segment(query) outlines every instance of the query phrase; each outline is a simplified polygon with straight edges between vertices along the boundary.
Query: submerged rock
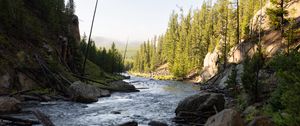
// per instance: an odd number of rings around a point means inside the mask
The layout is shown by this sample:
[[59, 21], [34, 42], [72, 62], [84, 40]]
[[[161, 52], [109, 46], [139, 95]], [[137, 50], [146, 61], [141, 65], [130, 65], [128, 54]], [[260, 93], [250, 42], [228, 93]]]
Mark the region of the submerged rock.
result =
[[156, 121], [152, 121], [147, 124], [150, 126], [169, 126], [167, 124], [162, 122]]
[[111, 82], [110, 85], [111, 88], [116, 91], [125, 92], [137, 92], [140, 91], [136, 89], [134, 85], [129, 84], [128, 82], [122, 81], [114, 81], [116, 82]]
[[21, 110], [20, 103], [22, 103], [18, 100], [12, 97], [0, 97], [0, 114], [3, 113], [1, 114], [6, 113], [15, 113], [20, 111]]
[[112, 111], [111, 114], [121, 114], [121, 112], [119, 111]]
[[127, 122], [119, 125], [120, 126], [138, 126], [138, 123], [135, 121], [129, 121], [131, 122]]
[[180, 123], [184, 123], [188, 124], [191, 123], [195, 123], [204, 124], [209, 117], [217, 113], [215, 112], [217, 111], [221, 111], [224, 109], [225, 101], [224, 97], [222, 94], [210, 93], [200, 93], [202, 94], [197, 94], [186, 98], [178, 104], [178, 105], [175, 111], [176, 115], [174, 122]]
[[209, 118], [205, 124], [205, 126], [244, 126], [243, 121], [239, 113], [236, 111], [232, 109], [226, 109], [217, 114]]
[[68, 91], [70, 96], [73, 101], [84, 103], [88, 103], [97, 102], [98, 100], [98, 98], [100, 93], [98, 89], [97, 88], [97, 87], [83, 83], [84, 82], [76, 81], [78, 82], [74, 82], [69, 88]]

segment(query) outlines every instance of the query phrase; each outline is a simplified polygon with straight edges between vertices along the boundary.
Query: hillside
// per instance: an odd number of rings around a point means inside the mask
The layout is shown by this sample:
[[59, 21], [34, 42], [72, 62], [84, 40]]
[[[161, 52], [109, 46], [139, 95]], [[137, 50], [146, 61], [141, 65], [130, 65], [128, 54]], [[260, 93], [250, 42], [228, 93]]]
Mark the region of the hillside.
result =
[[[115, 59], [109, 58], [117, 55], [117, 51], [113, 50], [109, 55], [105, 54], [106, 58], [114, 61], [105, 68], [102, 65], [101, 68], [98, 61], [92, 56], [94, 52], [90, 51], [85, 69], [85, 74], [83, 75], [83, 68], [84, 54], [81, 50], [85, 49], [87, 44], [81, 42], [79, 27], [78, 17], [74, 13], [75, 9], [71, 6], [73, 1], [69, 1], [66, 7], [63, 0], [54, 1], [50, 0], [43, 1], [37, 0], [13, 0], [0, 0], [0, 75], [0, 95], [9, 96], [7, 95], [14, 94], [19, 95], [18, 91], [31, 94], [40, 94], [39, 97], [44, 94], [72, 98], [69, 91], [74, 82], [83, 81], [92, 85], [106, 89], [116, 91], [118, 87], [113, 88], [108, 85], [110, 82], [123, 79], [124, 77], [115, 73], [117, 68], [111, 64], [117, 64]], [[117, 71], [121, 71], [119, 67]], [[118, 64], [118, 67], [123, 64]]]

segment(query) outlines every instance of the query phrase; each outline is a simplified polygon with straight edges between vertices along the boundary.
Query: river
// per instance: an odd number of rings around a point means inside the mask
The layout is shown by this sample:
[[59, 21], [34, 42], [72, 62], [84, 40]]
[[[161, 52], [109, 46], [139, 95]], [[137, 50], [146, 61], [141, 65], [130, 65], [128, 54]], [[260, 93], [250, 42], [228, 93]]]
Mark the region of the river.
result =
[[50, 116], [51, 120], [58, 126], [114, 126], [126, 122], [134, 120], [138, 122], [140, 126], [146, 126], [152, 120], [164, 122], [170, 125], [174, 125], [171, 118], [175, 117], [175, 109], [180, 100], [184, 99], [186, 97], [197, 93], [197, 87], [187, 83], [174, 81], [161, 81], [138, 77], [132, 77], [128, 80], [124, 80], [134, 85], [138, 88], [147, 88], [145, 89], [141, 89], [140, 92], [130, 93], [113, 93], [110, 97], [100, 98], [98, 102], [91, 104], [84, 104], [69, 102], [52, 102], [44, 103], [36, 108], [40, 110], [46, 114]]

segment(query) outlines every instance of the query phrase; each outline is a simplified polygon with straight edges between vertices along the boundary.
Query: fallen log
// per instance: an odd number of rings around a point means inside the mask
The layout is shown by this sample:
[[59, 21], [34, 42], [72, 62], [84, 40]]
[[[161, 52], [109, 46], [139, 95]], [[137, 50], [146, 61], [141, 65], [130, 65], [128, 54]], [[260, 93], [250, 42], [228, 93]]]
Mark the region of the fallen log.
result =
[[77, 78], [82, 79], [93, 82], [97, 83], [107, 86], [109, 85], [102, 82], [91, 79], [78, 75], [74, 74], [72, 75]]
[[26, 90], [20, 91], [13, 93], [12, 93], [9, 95], [10, 97], [21, 94], [27, 93], [34, 90], [35, 89], [29, 89], [31, 90]]
[[9, 124], [12, 124], [25, 125], [27, 126], [28, 125], [40, 124], [40, 122], [32, 120], [26, 119], [22, 119], [9, 116], [0, 115], [0, 120], [9, 121]]
[[45, 114], [40, 111], [36, 109], [32, 111], [33, 113], [41, 123], [43, 126], [55, 126], [49, 118], [49, 117], [45, 115]]

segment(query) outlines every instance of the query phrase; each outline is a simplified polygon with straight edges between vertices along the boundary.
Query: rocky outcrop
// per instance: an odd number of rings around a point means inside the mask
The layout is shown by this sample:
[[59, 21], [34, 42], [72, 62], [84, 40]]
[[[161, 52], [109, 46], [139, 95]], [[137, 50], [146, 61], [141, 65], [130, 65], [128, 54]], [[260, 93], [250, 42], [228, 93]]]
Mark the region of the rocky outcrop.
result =
[[112, 82], [108, 85], [113, 89], [111, 90], [122, 92], [137, 92], [140, 91], [136, 89], [134, 85], [129, 84], [128, 82], [122, 81], [114, 81], [116, 82]]
[[243, 120], [242, 119], [239, 113], [236, 111], [232, 109], [226, 109], [217, 114], [209, 118], [205, 124], [205, 126], [244, 126]]
[[68, 91], [70, 96], [72, 100], [77, 102], [88, 103], [97, 102], [98, 100], [99, 94], [100, 94], [99, 90], [95, 87], [91, 85], [89, 85], [79, 81], [76, 81], [78, 82], [74, 82], [69, 88]]
[[20, 111], [21, 110], [20, 103], [22, 103], [18, 100], [12, 97], [0, 97], [0, 114], [7, 113], [15, 113]]
[[176, 115], [174, 121], [178, 123], [188, 123], [186, 124], [195, 123], [204, 124], [209, 117], [215, 114], [216, 114], [217, 111], [220, 111], [224, 109], [225, 100], [223, 95], [222, 94], [210, 93], [200, 93], [202, 94], [197, 94], [186, 98], [178, 104], [178, 105], [175, 111]]
[[205, 57], [204, 61], [204, 65], [199, 77], [198, 82], [203, 82], [209, 79], [215, 75], [218, 71], [219, 63], [218, 64], [219, 60], [219, 55], [217, 49], [216, 49], [212, 52], [208, 52], [206, 56]]
[[[237, 65], [233, 64], [229, 64], [226, 69], [225, 69], [221, 72], [217, 74], [205, 83], [205, 85], [209, 86], [210, 89], [222, 90], [226, 88], [228, 85], [227, 81], [228, 82], [229, 78], [233, 73], [231, 72], [236, 72], [236, 76], [237, 75], [235, 79], [238, 87], [242, 85], [242, 76], [244, 71], [244, 67], [243, 64], [239, 64]], [[205, 86], [203, 86], [204, 88], [205, 88]]]
[[276, 124], [271, 120], [272, 119], [267, 117], [261, 116], [259, 117], [257, 117], [247, 125], [250, 126], [273, 126]]

